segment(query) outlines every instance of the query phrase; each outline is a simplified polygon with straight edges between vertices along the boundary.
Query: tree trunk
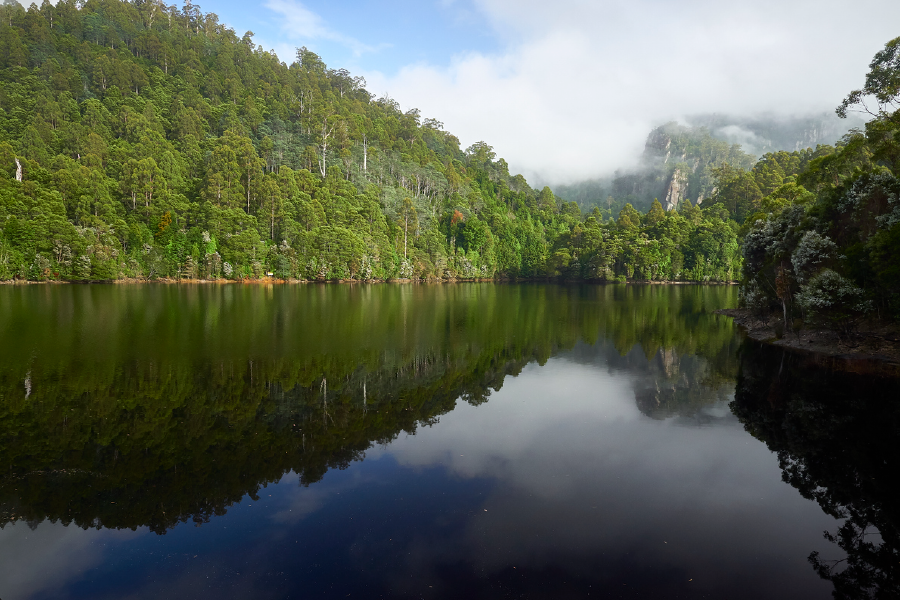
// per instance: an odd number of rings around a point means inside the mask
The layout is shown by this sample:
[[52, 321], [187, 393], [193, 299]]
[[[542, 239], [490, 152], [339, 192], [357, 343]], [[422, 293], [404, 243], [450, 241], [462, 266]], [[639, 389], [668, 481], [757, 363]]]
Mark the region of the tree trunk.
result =
[[782, 299], [783, 310], [784, 320], [784, 326], [786, 333], [789, 329], [788, 318], [788, 314], [786, 300]]

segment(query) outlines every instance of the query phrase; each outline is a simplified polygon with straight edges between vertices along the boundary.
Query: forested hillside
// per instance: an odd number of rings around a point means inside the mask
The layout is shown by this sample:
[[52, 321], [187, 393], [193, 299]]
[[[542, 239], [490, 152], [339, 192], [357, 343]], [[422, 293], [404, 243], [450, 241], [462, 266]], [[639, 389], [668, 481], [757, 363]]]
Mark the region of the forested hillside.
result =
[[760, 311], [776, 310], [783, 320], [784, 332], [811, 323], [828, 326], [848, 334], [862, 321], [891, 322], [900, 317], [900, 187], [900, 58], [900, 38], [895, 39], [873, 58], [863, 89], [851, 92], [837, 110], [839, 117], [858, 110], [870, 117], [864, 131], [854, 130], [834, 146], [819, 146], [816, 150], [765, 155], [750, 171], [722, 170], [719, 179], [719, 189], [714, 199], [739, 219], [746, 219], [743, 230], [744, 279], [743, 296], [745, 305]]
[[252, 31], [240, 36], [188, 2], [180, 9], [153, 1], [63, 0], [24, 9], [14, 1], [0, 9], [0, 279], [110, 280], [120, 278], [253, 278], [334, 279], [560, 277], [604, 280], [645, 279], [733, 279], [740, 267], [736, 224], [719, 208], [701, 211], [685, 202], [678, 212], [666, 212], [656, 203], [643, 215], [627, 204], [614, 222], [598, 212], [584, 216], [576, 203], [559, 200], [548, 187], [535, 191], [482, 141], [464, 150], [441, 123], [366, 91], [364, 81], [342, 69], [329, 69], [320, 57], [302, 47], [290, 66], [254, 43]]

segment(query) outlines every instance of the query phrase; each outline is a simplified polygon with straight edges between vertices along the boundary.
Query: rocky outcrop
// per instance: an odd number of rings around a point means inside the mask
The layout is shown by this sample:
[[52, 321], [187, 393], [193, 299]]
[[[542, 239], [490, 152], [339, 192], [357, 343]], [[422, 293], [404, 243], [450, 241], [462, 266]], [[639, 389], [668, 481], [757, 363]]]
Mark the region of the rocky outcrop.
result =
[[820, 127], [813, 127], [799, 132], [799, 139], [795, 142], [794, 151], [798, 151], [805, 148], [815, 148], [818, 144], [831, 142], [831, 140], [825, 140], [824, 137], [823, 132]]
[[688, 184], [688, 175], [679, 168], [676, 168], [671, 177], [666, 190], [666, 195], [663, 204], [664, 209], [668, 211], [673, 210], [677, 207], [679, 203], [686, 195]]
[[699, 206], [705, 198], [715, 196], [718, 190], [717, 186], [713, 186], [708, 197], [702, 189], [698, 196], [697, 202], [695, 203]]
[[643, 156], [644, 161], [650, 164], [657, 164], [660, 159], [663, 164], [667, 164], [671, 156], [673, 137], [667, 132], [665, 127], [658, 127], [649, 134], [645, 144]]

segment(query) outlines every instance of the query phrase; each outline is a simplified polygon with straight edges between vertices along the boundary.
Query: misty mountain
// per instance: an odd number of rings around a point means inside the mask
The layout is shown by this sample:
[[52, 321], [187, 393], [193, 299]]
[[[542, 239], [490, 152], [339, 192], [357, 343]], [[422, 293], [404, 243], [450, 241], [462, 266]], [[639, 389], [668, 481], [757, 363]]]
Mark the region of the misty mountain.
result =
[[687, 119], [689, 126], [707, 128], [714, 137], [732, 143], [740, 144], [745, 152], [759, 157], [766, 153], [780, 151], [795, 151], [807, 148], [814, 148], [820, 144], [833, 144], [853, 128], [863, 129], [865, 121], [857, 115], [851, 115], [846, 119], [841, 119], [832, 111], [812, 115], [788, 117], [774, 115], [760, 115], [748, 117], [733, 115], [716, 114], [696, 115]]
[[843, 121], [831, 112], [816, 115], [789, 117], [766, 115], [747, 117], [719, 114], [696, 115], [688, 118], [686, 123], [669, 122], [649, 132], [638, 168], [618, 170], [612, 175], [554, 187], [554, 191], [559, 197], [576, 202], [586, 211], [596, 206], [609, 216], [614, 216], [628, 202], [641, 211], [648, 210], [654, 199], [658, 199], [667, 210], [671, 210], [684, 200], [699, 204], [716, 190], [711, 168], [724, 164], [746, 170], [763, 154], [782, 150], [792, 151], [834, 143], [852, 129], [863, 127], [864, 121], [857, 116]]

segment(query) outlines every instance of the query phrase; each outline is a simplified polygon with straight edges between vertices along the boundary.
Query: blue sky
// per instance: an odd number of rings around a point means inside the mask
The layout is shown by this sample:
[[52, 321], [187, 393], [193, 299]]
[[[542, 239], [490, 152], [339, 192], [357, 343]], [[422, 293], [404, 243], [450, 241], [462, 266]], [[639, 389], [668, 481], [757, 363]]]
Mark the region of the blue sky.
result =
[[203, 4], [202, 10], [216, 12], [222, 20], [241, 34], [248, 29], [253, 31], [258, 44], [276, 51], [283, 60], [291, 62], [295, 47], [304, 45], [323, 57], [331, 67], [343, 67], [355, 72], [378, 71], [390, 76], [411, 63], [423, 63], [447, 67], [454, 56], [470, 52], [493, 53], [500, 49], [497, 36], [482, 14], [469, 1], [459, 0], [416, 2], [405, 0], [362, 0], [355, 2], [335, 2], [280, 0], [264, 0], [259, 7], [245, 2], [222, 1]]

